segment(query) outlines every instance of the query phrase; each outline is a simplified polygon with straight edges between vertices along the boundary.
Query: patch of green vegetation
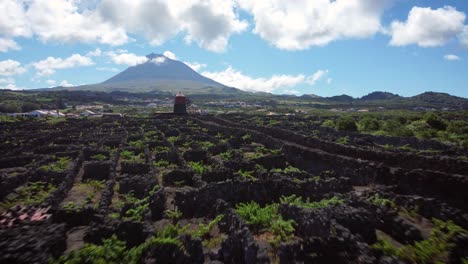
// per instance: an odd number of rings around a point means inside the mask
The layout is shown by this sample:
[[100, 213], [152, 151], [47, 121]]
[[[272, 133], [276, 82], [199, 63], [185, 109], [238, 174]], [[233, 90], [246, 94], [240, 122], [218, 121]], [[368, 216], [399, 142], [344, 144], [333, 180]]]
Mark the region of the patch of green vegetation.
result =
[[66, 121], [66, 118], [64, 117], [52, 117], [54, 118], [49, 118], [44, 122], [50, 125], [55, 125]]
[[357, 131], [357, 125], [355, 121], [352, 117], [348, 116], [343, 116], [339, 118], [336, 123], [336, 129], [339, 131]]
[[283, 204], [287, 204], [303, 208], [312, 209], [324, 208], [337, 205], [341, 205], [344, 204], [344, 200], [339, 198], [338, 196], [333, 196], [332, 198], [328, 199], [324, 199], [320, 201], [315, 202], [311, 202], [309, 198], [306, 199], [306, 201], [303, 201], [302, 197], [294, 195], [290, 195], [292, 196], [282, 196], [280, 199], [280, 203]]
[[164, 213], [167, 218], [171, 219], [172, 222], [175, 223], [183, 216], [182, 212], [177, 208], [173, 210], [166, 210]]
[[201, 162], [195, 162], [191, 161], [193, 162], [188, 162], [187, 165], [196, 173], [200, 175], [201, 175], [205, 172], [209, 170], [210, 166], [208, 165], [206, 165]]
[[135, 207], [128, 210], [124, 213], [124, 219], [127, 220], [133, 221], [140, 222], [142, 221], [145, 214], [146, 213], [149, 206], [149, 202], [143, 202], [139, 201], [138, 204], [135, 204]]
[[253, 175], [254, 171], [247, 171], [239, 170], [237, 173], [241, 176], [246, 179], [253, 180], [257, 180]]
[[258, 233], [263, 232], [271, 232], [276, 238], [281, 240], [286, 241], [290, 239], [295, 229], [294, 227], [295, 223], [293, 220], [284, 220], [278, 211], [279, 205], [275, 203], [262, 207], [256, 202], [253, 201], [249, 203], [241, 203], [236, 205], [236, 211], [253, 230]]
[[410, 151], [415, 150], [409, 145], [407, 144], [398, 148], [401, 150], [406, 151]]
[[367, 201], [377, 206], [380, 206], [393, 208], [397, 208], [397, 206], [394, 201], [391, 200], [386, 198], [381, 197], [379, 194], [374, 194], [374, 195], [368, 198]]
[[22, 120], [21, 118], [13, 117], [12, 116], [0, 115], [0, 123], [7, 123], [18, 122]]
[[207, 141], [202, 141], [197, 143], [201, 146], [202, 149], [206, 150], [210, 148], [215, 146], [215, 144], [211, 142]]
[[97, 192], [103, 190], [105, 187], [105, 182], [104, 180], [98, 181], [100, 180], [86, 180], [85, 182], [81, 183], [81, 185], [93, 188], [93, 191]]
[[106, 155], [102, 154], [97, 154], [90, 157], [90, 158], [94, 160], [103, 161], [108, 159], [108, 157]]
[[245, 134], [240, 138], [244, 141], [248, 141], [252, 139], [252, 136], [249, 134]]
[[203, 239], [207, 238], [207, 237], [209, 233], [213, 228], [215, 226], [225, 217], [223, 216], [225, 215], [221, 214], [211, 221], [206, 225], [202, 223], [200, 223], [197, 229], [193, 232], [191, 234], [195, 237]]
[[65, 157], [61, 157], [63, 158], [60, 158], [56, 161], [48, 165], [44, 165], [40, 167], [38, 168], [43, 171], [62, 172], [66, 171], [68, 169], [71, 162], [70, 158]]
[[169, 152], [170, 150], [170, 148], [166, 146], [158, 146], [152, 149], [153, 154], [154, 153], [163, 152]]
[[122, 201], [121, 205], [126, 204], [131, 204], [133, 207], [122, 213], [122, 218], [126, 220], [134, 221], [139, 222], [143, 221], [145, 214], [147, 213], [150, 202], [150, 199], [155, 192], [156, 192], [159, 187], [158, 185], [155, 185], [145, 198], [139, 199], [134, 196], [132, 192], [128, 193], [129, 194], [122, 195]]
[[156, 161], [153, 162], [153, 165], [157, 167], [161, 167], [165, 168], [170, 166], [172, 164], [168, 161], [163, 159], [162, 160]]
[[125, 150], [124, 150], [120, 152], [120, 156], [122, 160], [126, 161], [135, 162], [143, 162], [145, 161], [145, 157], [144, 153], [135, 154], [133, 151]]
[[30, 182], [26, 185], [21, 187], [15, 192], [10, 194], [6, 197], [4, 199], [0, 204], [0, 208], [5, 210], [19, 204], [27, 206], [37, 206], [43, 203], [48, 196], [54, 191], [56, 190], [56, 187], [50, 183], [42, 182]]
[[328, 119], [324, 121], [321, 125], [321, 127], [325, 127], [334, 128], [336, 127], [335, 122], [334, 124], [333, 120]]
[[126, 243], [117, 239], [118, 238], [114, 235], [110, 238], [104, 239], [102, 245], [89, 244], [85, 244], [83, 248], [77, 251], [74, 251], [67, 255], [62, 256], [57, 259], [53, 259], [49, 262], [52, 264], [84, 264], [107, 263], [113, 264], [122, 263], [129, 263], [124, 261], [128, 259]]
[[146, 146], [145, 142], [142, 140], [135, 140], [137, 141], [128, 142], [129, 146], [134, 147], [140, 151], [143, 151]]
[[434, 226], [428, 238], [424, 240], [415, 242], [414, 244], [397, 247], [385, 238], [379, 237], [377, 242], [372, 247], [383, 252], [386, 255], [395, 256], [409, 263], [427, 264], [432, 263], [445, 263], [448, 259], [449, 251], [456, 245], [450, 242], [456, 235], [468, 233], [466, 230], [450, 221], [445, 222], [437, 219], [432, 219]]
[[227, 151], [219, 154], [219, 155], [222, 159], [227, 161], [232, 159], [234, 155], [234, 154], [233, 150], [229, 150]]
[[341, 137], [336, 140], [336, 143], [340, 144], [345, 145], [349, 144], [349, 136], [344, 136], [346, 137]]
[[305, 173], [306, 172], [298, 168], [291, 166], [289, 166], [283, 169], [279, 168], [275, 168], [270, 170], [270, 173], [283, 173], [288, 175], [301, 174]]
[[176, 141], [180, 140], [180, 136], [170, 136], [172, 137], [168, 137], [167, 140], [169, 142], [173, 144], [175, 144]]
[[359, 131], [364, 132], [368, 132], [377, 131], [380, 129], [381, 125], [378, 119], [372, 116], [363, 116], [359, 121], [358, 123]]

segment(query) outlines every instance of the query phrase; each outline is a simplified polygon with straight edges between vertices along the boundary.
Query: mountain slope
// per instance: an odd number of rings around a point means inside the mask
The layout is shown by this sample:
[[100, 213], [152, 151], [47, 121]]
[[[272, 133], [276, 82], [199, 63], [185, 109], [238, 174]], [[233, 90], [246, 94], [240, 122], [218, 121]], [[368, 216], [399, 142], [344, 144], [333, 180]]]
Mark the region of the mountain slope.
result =
[[194, 84], [198, 83], [202, 86], [221, 87], [225, 87], [224, 85], [201, 75], [182, 62], [170, 59], [162, 55], [154, 53], [147, 55], [148, 61], [145, 63], [130, 67], [124, 71], [105, 81], [101, 84], [127, 84], [133, 81], [145, 81], [143, 80], [152, 81], [188, 81]]

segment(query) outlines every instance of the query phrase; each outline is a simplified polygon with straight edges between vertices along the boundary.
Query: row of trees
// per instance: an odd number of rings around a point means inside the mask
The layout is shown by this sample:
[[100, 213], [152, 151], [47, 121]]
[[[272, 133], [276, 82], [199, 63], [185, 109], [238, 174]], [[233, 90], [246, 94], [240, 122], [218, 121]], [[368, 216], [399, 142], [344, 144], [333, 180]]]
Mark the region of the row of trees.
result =
[[419, 138], [428, 139], [436, 139], [442, 141], [446, 141], [459, 143], [464, 146], [468, 146], [468, 122], [463, 120], [448, 120], [433, 112], [429, 112], [420, 117], [410, 117], [403, 115], [398, 116], [388, 119], [384, 119], [376, 116], [366, 115], [356, 119], [350, 116], [344, 116], [335, 121], [328, 120], [321, 125], [335, 128], [339, 131], [349, 131], [391, 136], [408, 137], [414, 136]]

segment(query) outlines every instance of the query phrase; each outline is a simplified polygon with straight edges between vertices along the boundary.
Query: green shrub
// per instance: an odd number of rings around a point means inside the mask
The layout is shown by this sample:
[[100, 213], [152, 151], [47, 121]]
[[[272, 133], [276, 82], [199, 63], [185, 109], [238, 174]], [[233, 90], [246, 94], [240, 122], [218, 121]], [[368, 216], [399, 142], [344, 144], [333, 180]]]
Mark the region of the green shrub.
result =
[[284, 220], [278, 212], [279, 205], [275, 204], [265, 205], [264, 207], [260, 207], [260, 205], [253, 201], [249, 203], [241, 203], [236, 206], [236, 212], [243, 218], [247, 225], [251, 226], [256, 232], [269, 231], [282, 240], [288, 240], [294, 231], [294, 227], [295, 223], [293, 220]]
[[108, 239], [104, 239], [102, 245], [89, 244], [85, 244], [83, 248], [77, 251], [74, 251], [67, 255], [62, 256], [56, 260], [51, 260], [50, 264], [51, 263], [56, 264], [86, 264], [107, 263], [114, 264], [123, 263], [127, 263], [123, 261], [127, 258], [127, 252], [126, 243], [117, 239], [115, 235]]
[[213, 228], [216, 225], [224, 218], [224, 214], [220, 214], [213, 220], [208, 223], [208, 225], [202, 224], [203, 223], [199, 224], [199, 225], [197, 230], [191, 233], [194, 237], [201, 238], [205, 238]]
[[445, 222], [437, 219], [433, 219], [434, 226], [428, 238], [424, 240], [415, 242], [414, 244], [404, 246], [399, 248], [392, 244], [386, 239], [379, 237], [377, 242], [372, 247], [383, 252], [386, 255], [396, 256], [409, 263], [427, 264], [432, 263], [443, 263], [447, 260], [449, 252], [456, 245], [450, 242], [457, 234], [465, 234], [468, 232], [451, 221]]
[[104, 180], [100, 181], [96, 180], [86, 180], [82, 185], [88, 186], [93, 188], [95, 192], [96, 191], [99, 191], [104, 189], [105, 187], [105, 182]]
[[56, 190], [56, 187], [50, 183], [42, 182], [29, 182], [28, 184], [19, 188], [17, 193], [13, 193], [4, 198], [3, 202], [0, 203], [0, 208], [4, 209], [8, 209], [15, 205], [20, 204], [27, 206], [31, 205], [32, 206], [36, 206], [42, 204], [45, 200], [52, 192]]
[[452, 121], [448, 124], [447, 131], [447, 132], [452, 133], [458, 135], [468, 135], [468, 123], [467, 121], [455, 120], [457, 121]]
[[227, 161], [232, 159], [234, 155], [234, 152], [232, 150], [228, 150], [228, 151], [221, 153], [219, 155], [223, 160], [227, 160]]
[[321, 127], [326, 127], [335, 128], [336, 126], [334, 122], [332, 121], [334, 120], [328, 120], [330, 119], [326, 120], [321, 124]]
[[107, 160], [107, 156], [106, 156], [102, 154], [97, 154], [90, 157], [92, 158], [90, 159], [102, 161]]
[[357, 126], [353, 118], [349, 116], [344, 116], [339, 118], [336, 124], [336, 129], [339, 131], [357, 131]]
[[44, 165], [39, 168], [40, 170], [44, 171], [63, 172], [68, 169], [71, 161], [70, 158], [65, 157], [61, 157], [63, 158], [60, 158], [55, 162], [48, 165]]
[[382, 128], [385, 132], [389, 135], [401, 137], [409, 137], [414, 136], [414, 135], [413, 131], [406, 126], [402, 124], [401, 123], [398, 119], [393, 119], [386, 121]]
[[168, 167], [171, 163], [169, 161], [165, 160], [160, 160], [158, 161], [154, 161], [153, 164], [154, 166], [159, 167]]
[[386, 207], [397, 208], [396, 204], [391, 200], [382, 197], [381, 198], [379, 194], [376, 194], [367, 199], [367, 201], [377, 206], [382, 206]]
[[424, 115], [424, 119], [427, 123], [428, 125], [437, 130], [444, 130], [447, 128], [447, 124], [445, 120], [435, 113], [429, 112]]
[[359, 122], [359, 127], [361, 131], [369, 132], [372, 131], [378, 131], [380, 128], [380, 122], [374, 117], [366, 116], [362, 118], [361, 118]]
[[145, 157], [144, 153], [140, 153], [137, 155], [132, 151], [126, 150], [122, 150], [120, 154], [121, 159], [124, 160], [134, 162], [143, 162], [145, 161]]
[[201, 162], [195, 162], [191, 161], [193, 162], [188, 162], [187, 165], [196, 173], [200, 175], [201, 175], [209, 169], [209, 166], [207, 165], [205, 165]]
[[343, 137], [341, 137], [337, 139], [336, 143], [340, 144], [345, 145], [349, 144], [349, 137], [347, 136]]
[[182, 213], [177, 207], [176, 209], [172, 210], [167, 210], [164, 212], [165, 216], [171, 219], [173, 223], [177, 222], [177, 220], [181, 218], [183, 214]]
[[239, 170], [238, 173], [240, 175], [244, 178], [252, 180], [256, 180], [256, 179], [253, 175], [254, 171], [247, 171]]
[[294, 195], [290, 195], [292, 196], [282, 196], [280, 199], [280, 203], [283, 204], [287, 204], [300, 207], [302, 208], [313, 209], [324, 208], [336, 205], [339, 205], [344, 204], [344, 200], [339, 198], [338, 196], [335, 196], [329, 199], [324, 199], [320, 201], [316, 202], [311, 202], [309, 198], [305, 201], [302, 200], [302, 197]]

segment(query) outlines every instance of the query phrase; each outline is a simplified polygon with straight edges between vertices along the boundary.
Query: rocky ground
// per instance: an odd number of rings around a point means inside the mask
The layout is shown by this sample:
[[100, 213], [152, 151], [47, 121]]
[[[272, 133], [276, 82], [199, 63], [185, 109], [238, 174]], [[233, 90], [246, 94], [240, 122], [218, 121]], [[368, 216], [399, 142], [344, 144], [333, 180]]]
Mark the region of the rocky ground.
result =
[[[30, 122], [0, 124], [0, 201], [0, 263], [302, 263], [468, 263], [468, 160], [459, 157], [466, 155], [466, 149], [453, 148], [440, 143], [403, 138], [393, 138], [348, 134], [350, 140], [345, 145], [336, 142], [343, 134], [319, 127], [311, 134], [310, 120], [285, 119], [266, 125], [254, 122], [247, 116], [193, 116], [182, 117], [162, 115], [151, 118], [139, 118], [74, 120], [53, 124]], [[386, 144], [411, 146], [412, 151], [381, 148]]]

